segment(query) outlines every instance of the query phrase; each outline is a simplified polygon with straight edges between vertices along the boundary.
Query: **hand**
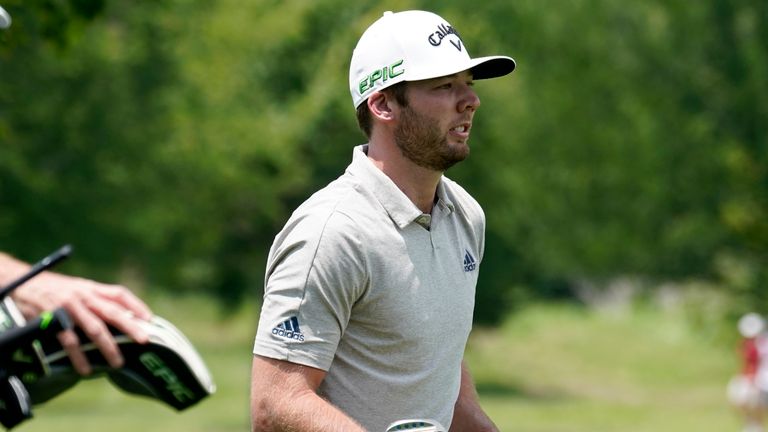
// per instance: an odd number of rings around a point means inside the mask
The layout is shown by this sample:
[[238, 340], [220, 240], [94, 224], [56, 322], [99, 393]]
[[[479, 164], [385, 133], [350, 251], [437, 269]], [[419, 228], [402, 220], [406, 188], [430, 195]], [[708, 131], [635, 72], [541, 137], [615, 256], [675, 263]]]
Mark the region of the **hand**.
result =
[[[139, 324], [139, 320], [150, 320], [152, 313], [148, 306], [124, 286], [105, 284], [82, 278], [49, 272], [44, 272], [18, 288], [11, 296], [24, 316], [28, 319], [39, 315], [43, 312], [62, 307], [68, 312], [73, 321], [98, 348], [111, 367], [120, 368], [123, 363], [123, 357], [107, 325], [112, 325], [137, 342], [144, 343], [148, 342], [148, 336]], [[82, 375], [90, 374], [92, 369], [86, 357], [80, 349], [79, 339], [73, 330], [68, 330], [58, 334], [58, 339], [67, 353], [75, 369]]]

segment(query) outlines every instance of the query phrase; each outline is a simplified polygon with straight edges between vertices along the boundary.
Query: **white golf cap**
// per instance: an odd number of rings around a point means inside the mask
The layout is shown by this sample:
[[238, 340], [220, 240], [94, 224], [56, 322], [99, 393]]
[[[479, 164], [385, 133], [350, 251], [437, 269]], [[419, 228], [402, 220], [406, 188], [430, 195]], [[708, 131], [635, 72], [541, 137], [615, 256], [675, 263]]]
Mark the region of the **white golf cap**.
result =
[[364, 32], [353, 52], [350, 66], [349, 81], [353, 103], [356, 108], [369, 97], [372, 92], [378, 91], [403, 81], [414, 81], [450, 75], [468, 70], [472, 71], [474, 79], [484, 79], [502, 76], [511, 73], [515, 68], [515, 62], [512, 58], [504, 56], [494, 56], [471, 58], [458, 32], [446, 20], [431, 12], [413, 10], [395, 13], [387, 12]]
[[765, 320], [759, 314], [755, 313], [749, 313], [743, 316], [742, 316], [738, 323], [738, 328], [741, 335], [746, 338], [753, 338], [760, 334], [765, 328]]

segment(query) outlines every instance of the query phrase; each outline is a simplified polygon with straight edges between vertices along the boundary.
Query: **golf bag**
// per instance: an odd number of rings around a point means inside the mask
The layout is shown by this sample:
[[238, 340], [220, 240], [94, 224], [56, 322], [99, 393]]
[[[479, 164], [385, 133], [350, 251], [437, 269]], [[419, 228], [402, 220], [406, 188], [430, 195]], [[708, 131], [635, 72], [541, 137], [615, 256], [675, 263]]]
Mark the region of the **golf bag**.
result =
[[94, 343], [90, 341], [79, 328], [74, 329], [80, 341], [80, 347], [92, 366], [93, 373], [86, 377], [79, 375], [74, 369], [57, 336], [60, 331], [74, 328], [73, 323], [64, 309], [47, 312], [27, 323], [7, 294], [24, 282], [67, 256], [72, 249], [66, 246], [32, 267], [27, 274], [0, 290], [0, 422], [7, 430], [32, 417], [32, 406], [44, 403], [76, 385], [81, 380], [105, 377], [118, 388], [128, 393], [158, 400], [179, 411], [189, 408], [216, 391], [213, 379], [203, 360], [189, 341], [174, 325], [157, 315], [148, 321], [137, 321], [149, 335], [149, 343], [139, 345], [114, 327], [109, 328], [123, 355], [124, 365], [120, 368], [111, 368]]

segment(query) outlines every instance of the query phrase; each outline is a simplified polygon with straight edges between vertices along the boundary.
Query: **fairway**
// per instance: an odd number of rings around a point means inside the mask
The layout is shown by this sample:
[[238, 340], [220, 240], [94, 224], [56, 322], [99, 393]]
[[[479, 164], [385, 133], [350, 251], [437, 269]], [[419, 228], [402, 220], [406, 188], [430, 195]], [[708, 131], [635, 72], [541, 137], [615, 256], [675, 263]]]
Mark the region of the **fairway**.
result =
[[719, 432], [739, 430], [737, 419], [727, 406], [724, 395], [725, 384], [737, 365], [735, 350], [717, 348], [696, 333], [678, 313], [665, 314], [651, 310], [630, 310], [620, 313], [589, 312], [576, 306], [548, 306], [529, 307], [512, 319], [502, 329], [477, 332], [471, 340], [468, 355], [484, 405], [503, 431], [548, 432], [671, 432], [676, 431]]
[[[467, 358], [477, 381], [482, 403], [503, 431], [544, 432], [677, 432], [681, 431], [718, 432], [738, 430], [738, 421], [724, 401], [724, 385], [737, 364], [734, 351], [707, 341], [693, 330], [680, 315], [640, 309], [619, 314], [589, 312], [576, 306], [531, 306], [508, 320], [502, 328], [477, 330], [471, 338]], [[35, 418], [14, 429], [23, 432], [59, 430], [88, 432], [241, 431], [248, 429], [248, 390], [252, 340], [256, 318], [255, 308], [247, 308], [225, 321], [220, 319], [211, 302], [199, 299], [176, 300], [161, 299], [150, 302], [156, 312], [174, 322], [196, 344], [212, 371], [218, 386], [217, 394], [189, 410], [179, 414], [157, 403], [120, 393], [103, 380], [85, 381], [46, 405], [35, 407]]]

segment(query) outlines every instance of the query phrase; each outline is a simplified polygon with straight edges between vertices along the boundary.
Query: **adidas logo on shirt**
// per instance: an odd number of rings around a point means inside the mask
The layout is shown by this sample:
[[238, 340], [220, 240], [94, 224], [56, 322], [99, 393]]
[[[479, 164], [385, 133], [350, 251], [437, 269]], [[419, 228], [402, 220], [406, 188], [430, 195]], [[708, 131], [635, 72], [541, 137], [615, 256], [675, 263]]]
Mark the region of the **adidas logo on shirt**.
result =
[[470, 272], [475, 270], [477, 266], [477, 264], [474, 258], [469, 251], [465, 249], [464, 264], [464, 271], [466, 272]]
[[272, 330], [272, 334], [283, 338], [295, 340], [302, 342], [306, 339], [302, 333], [301, 333], [299, 325], [298, 318], [295, 316], [279, 324]]

